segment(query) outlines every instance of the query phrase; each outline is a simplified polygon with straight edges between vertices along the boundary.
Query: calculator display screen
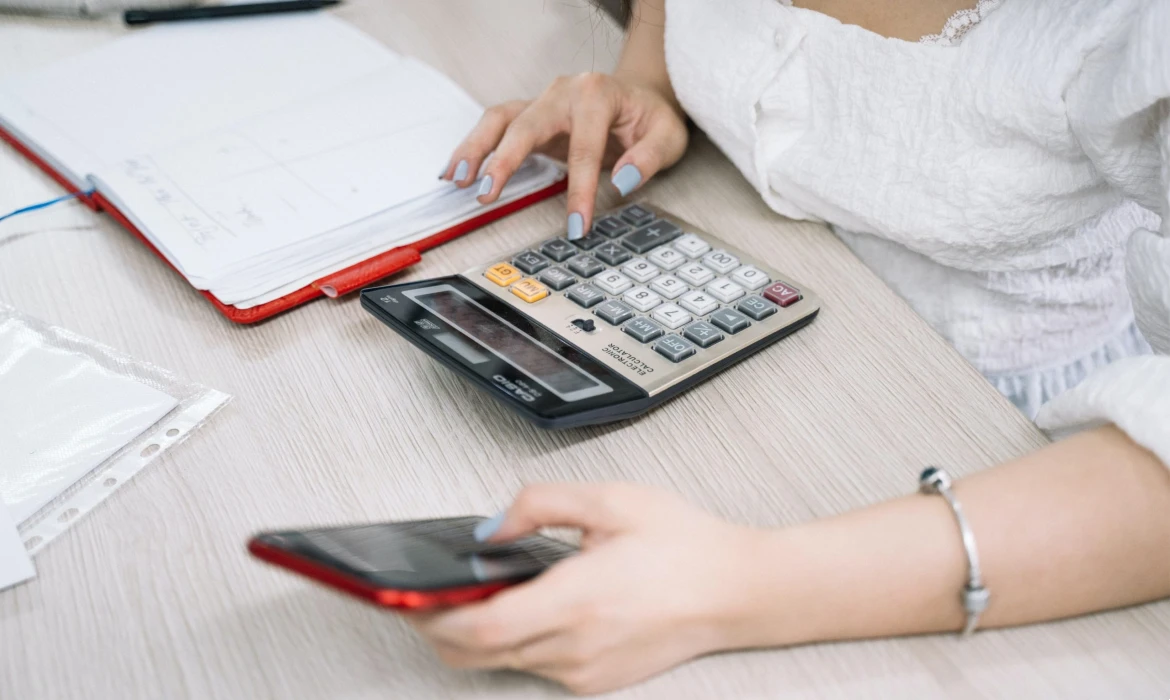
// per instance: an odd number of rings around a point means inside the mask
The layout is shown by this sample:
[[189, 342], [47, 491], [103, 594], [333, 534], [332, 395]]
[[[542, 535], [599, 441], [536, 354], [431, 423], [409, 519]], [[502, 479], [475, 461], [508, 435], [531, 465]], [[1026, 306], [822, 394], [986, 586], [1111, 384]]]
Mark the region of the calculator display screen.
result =
[[[448, 284], [408, 291], [405, 295], [463, 333], [478, 345], [515, 367], [541, 386], [565, 401], [574, 401], [610, 392], [612, 388], [563, 358]], [[445, 345], [454, 350], [466, 361], [475, 364], [484, 355], [449, 339], [440, 339]]]

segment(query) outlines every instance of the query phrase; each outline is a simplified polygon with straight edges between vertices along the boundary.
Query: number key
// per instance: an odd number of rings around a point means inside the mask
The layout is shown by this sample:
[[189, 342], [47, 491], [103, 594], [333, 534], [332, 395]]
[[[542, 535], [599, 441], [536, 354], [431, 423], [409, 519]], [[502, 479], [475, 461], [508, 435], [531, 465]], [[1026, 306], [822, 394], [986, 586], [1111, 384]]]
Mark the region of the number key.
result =
[[662, 302], [662, 297], [644, 286], [640, 286], [627, 291], [622, 298], [625, 303], [642, 312], [648, 311]]
[[678, 303], [692, 313], [698, 316], [703, 316], [715, 310], [719, 305], [717, 301], [712, 297], [704, 292], [698, 290], [694, 290], [682, 296]]
[[667, 299], [675, 299], [690, 289], [680, 280], [675, 276], [667, 274], [656, 278], [648, 285], [651, 289]]
[[703, 264], [720, 274], [725, 274], [736, 268], [739, 264], [739, 259], [723, 250], [716, 250], [705, 255], [702, 259]]
[[664, 246], [657, 249], [647, 256], [649, 260], [662, 269], [668, 271], [674, 270], [687, 262], [687, 258], [681, 253], [673, 248]]
[[638, 283], [643, 284], [647, 282], [660, 274], [660, 269], [643, 258], [634, 258], [621, 267], [621, 271]]
[[706, 291], [717, 299], [724, 303], [729, 303], [743, 296], [746, 293], [742, 287], [726, 278], [719, 278], [707, 286]]
[[670, 329], [677, 329], [688, 322], [693, 318], [683, 308], [671, 303], [666, 303], [655, 308], [651, 315], [653, 319]]
[[743, 265], [734, 271], [730, 276], [732, 280], [749, 290], [754, 291], [762, 287], [770, 282], [768, 275], [758, 268], [751, 265]]
[[633, 286], [633, 282], [624, 275], [619, 272], [613, 270], [609, 270], [597, 276], [593, 281], [595, 285], [607, 293], [612, 295], [616, 295], [620, 294]]
[[703, 265], [698, 263], [691, 263], [678, 270], [675, 274], [689, 284], [697, 287], [707, 283], [715, 277], [715, 273]]

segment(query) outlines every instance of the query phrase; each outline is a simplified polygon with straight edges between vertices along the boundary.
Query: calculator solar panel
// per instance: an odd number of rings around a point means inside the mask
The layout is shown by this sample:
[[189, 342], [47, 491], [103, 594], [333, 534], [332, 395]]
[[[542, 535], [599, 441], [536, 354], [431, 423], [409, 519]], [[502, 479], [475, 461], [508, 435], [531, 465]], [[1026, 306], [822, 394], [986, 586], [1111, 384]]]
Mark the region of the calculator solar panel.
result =
[[587, 236], [573, 242], [560, 234], [452, 277], [368, 289], [361, 293], [364, 307], [441, 362], [457, 370], [540, 426], [554, 428], [611, 422], [638, 415], [812, 321], [821, 306], [814, 293], [760, 260], [653, 206], [634, 204], [598, 217]]

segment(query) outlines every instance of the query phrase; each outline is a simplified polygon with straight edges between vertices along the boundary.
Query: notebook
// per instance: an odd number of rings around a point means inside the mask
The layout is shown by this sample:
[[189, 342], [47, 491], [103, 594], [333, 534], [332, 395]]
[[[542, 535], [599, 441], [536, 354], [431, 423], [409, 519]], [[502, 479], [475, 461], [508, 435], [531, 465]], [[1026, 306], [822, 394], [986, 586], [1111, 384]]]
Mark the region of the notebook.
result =
[[461, 190], [437, 178], [454, 148], [478, 120], [483, 108], [448, 78], [416, 59], [396, 54], [327, 12], [219, 21], [175, 23], [132, 32], [128, 36], [0, 84], [0, 135], [72, 190], [90, 193], [88, 204], [109, 213], [147, 243], [232, 320], [256, 321], [318, 296], [344, 294], [418, 261], [421, 251], [563, 189], [563, 173], [552, 160], [529, 158], [495, 204], [485, 208], [475, 200], [475, 188]]

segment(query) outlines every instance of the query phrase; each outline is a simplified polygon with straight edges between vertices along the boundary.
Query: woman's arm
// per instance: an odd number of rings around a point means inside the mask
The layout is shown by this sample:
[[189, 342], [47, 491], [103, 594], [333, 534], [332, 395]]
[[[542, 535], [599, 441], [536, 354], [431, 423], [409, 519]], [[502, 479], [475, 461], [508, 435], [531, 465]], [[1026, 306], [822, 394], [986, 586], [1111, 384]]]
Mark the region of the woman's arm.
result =
[[[1008, 626], [1081, 614], [1170, 596], [1170, 471], [1152, 455], [1111, 426], [1080, 434], [1019, 459], [961, 480], [954, 487], [975, 533], [990, 605], [979, 621], [982, 627]], [[736, 646], [773, 646], [815, 641], [960, 630], [966, 617], [959, 598], [967, 576], [967, 565], [954, 517], [940, 496], [915, 495], [795, 528], [759, 534], [757, 563], [751, 570], [741, 600], [752, 602], [736, 612], [729, 644]]]

